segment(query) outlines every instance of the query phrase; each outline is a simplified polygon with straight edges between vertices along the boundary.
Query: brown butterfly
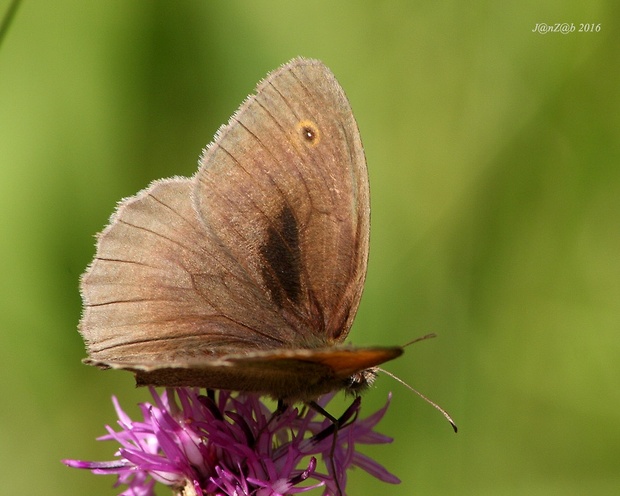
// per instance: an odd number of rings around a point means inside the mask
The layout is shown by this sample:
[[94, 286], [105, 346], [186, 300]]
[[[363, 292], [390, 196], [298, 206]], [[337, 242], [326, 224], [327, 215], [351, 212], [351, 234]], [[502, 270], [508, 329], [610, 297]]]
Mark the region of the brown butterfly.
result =
[[260, 393], [288, 401], [309, 401], [337, 389], [360, 391], [375, 379], [377, 365], [402, 355], [402, 347], [355, 347], [343, 345], [357, 311], [366, 274], [369, 240], [369, 191], [366, 164], [359, 132], [346, 96], [330, 70], [319, 61], [296, 58], [270, 74], [245, 101], [203, 153], [198, 171], [190, 178], [174, 178], [156, 181], [133, 197], [123, 200], [98, 238], [96, 257], [80, 280], [84, 309], [79, 329], [86, 342], [90, 365], [134, 371], [138, 385], [189, 386]]

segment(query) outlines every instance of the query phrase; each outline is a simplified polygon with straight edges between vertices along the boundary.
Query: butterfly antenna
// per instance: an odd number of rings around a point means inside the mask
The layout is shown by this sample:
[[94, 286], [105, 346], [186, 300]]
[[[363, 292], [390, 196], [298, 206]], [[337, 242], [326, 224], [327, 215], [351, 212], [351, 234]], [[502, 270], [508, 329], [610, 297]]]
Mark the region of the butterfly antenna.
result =
[[402, 345], [403, 348], [418, 342], [429, 339], [437, 337], [438, 336], [434, 333], [430, 333], [423, 336], [417, 338]]
[[[423, 399], [425, 401], [432, 406], [442, 414], [451, 425], [455, 433], [458, 432], [458, 428], [450, 415], [444, 409], [434, 402], [417, 390], [402, 380], [398, 377], [386, 370], [377, 367], [377, 370], [391, 377], [395, 380], [400, 383]], [[411, 343], [418, 341], [427, 337], [435, 337], [432, 335], [428, 335], [411, 342]]]

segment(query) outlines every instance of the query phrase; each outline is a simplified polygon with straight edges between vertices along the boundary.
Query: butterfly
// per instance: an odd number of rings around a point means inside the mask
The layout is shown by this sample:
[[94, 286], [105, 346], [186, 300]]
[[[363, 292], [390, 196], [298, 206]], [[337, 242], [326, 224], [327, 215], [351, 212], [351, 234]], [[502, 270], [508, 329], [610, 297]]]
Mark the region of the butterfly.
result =
[[368, 174], [360, 135], [347, 98], [331, 71], [321, 61], [296, 58], [269, 74], [220, 130], [202, 155], [198, 171], [190, 178], [175, 177], [156, 181], [132, 197], [122, 200], [98, 238], [95, 258], [81, 278], [81, 293], [85, 308], [78, 328], [86, 343], [89, 365], [133, 371], [139, 385], [200, 387], [258, 393], [289, 402], [310, 401], [333, 390], [361, 391], [374, 381], [378, 365], [402, 355], [402, 347], [355, 347], [344, 344], [361, 299], [367, 266], [370, 218]]

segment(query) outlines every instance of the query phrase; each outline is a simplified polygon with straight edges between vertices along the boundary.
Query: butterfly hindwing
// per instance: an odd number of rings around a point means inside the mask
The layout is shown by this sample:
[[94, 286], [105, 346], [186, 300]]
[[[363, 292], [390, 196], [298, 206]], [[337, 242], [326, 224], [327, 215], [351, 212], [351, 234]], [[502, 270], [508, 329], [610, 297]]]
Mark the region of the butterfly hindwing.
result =
[[[157, 182], [134, 197], [122, 202], [108, 227], [100, 234], [95, 259], [82, 278], [81, 285], [84, 307], [80, 330], [86, 340], [90, 358], [98, 361], [159, 363], [169, 361], [222, 355], [245, 349], [270, 348], [281, 346], [291, 338], [290, 330], [276, 309], [271, 311], [262, 290], [251, 283], [236, 264], [209, 242], [202, 223], [197, 219], [190, 200], [191, 180], [179, 178]], [[226, 316], [222, 309], [233, 305], [243, 306], [249, 314], [245, 326]]]

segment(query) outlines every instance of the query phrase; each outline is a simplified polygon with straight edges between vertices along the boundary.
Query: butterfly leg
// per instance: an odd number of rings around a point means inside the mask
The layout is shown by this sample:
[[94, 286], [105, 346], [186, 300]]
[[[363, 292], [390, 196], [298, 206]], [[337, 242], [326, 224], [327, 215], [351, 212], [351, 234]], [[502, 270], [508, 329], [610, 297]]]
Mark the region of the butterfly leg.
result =
[[277, 406], [275, 410], [274, 410], [266, 424], [260, 429], [256, 438], [258, 440], [262, 434], [270, 425], [274, 421], [290, 407], [290, 405], [286, 403], [282, 399], [278, 399]]
[[337, 466], [335, 454], [336, 450], [338, 433], [340, 429], [346, 426], [348, 421], [352, 418], [359, 409], [359, 404], [362, 398], [358, 396], [342, 415], [338, 419], [328, 412], [320, 405], [314, 401], [307, 402], [307, 405], [318, 413], [322, 415], [331, 422], [331, 425], [314, 436], [315, 441], [318, 442], [332, 435], [332, 443], [330, 453], [330, 457], [331, 467], [335, 482], [338, 496], [344, 496], [340, 481], [340, 467]]

